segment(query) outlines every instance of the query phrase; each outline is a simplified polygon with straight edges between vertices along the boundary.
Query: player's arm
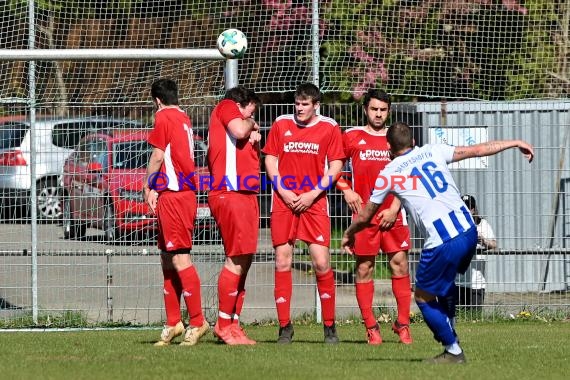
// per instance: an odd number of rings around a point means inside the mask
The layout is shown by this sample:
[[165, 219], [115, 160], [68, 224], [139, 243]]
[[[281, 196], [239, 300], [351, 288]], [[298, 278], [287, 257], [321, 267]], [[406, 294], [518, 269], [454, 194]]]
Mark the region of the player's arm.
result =
[[293, 209], [296, 212], [302, 212], [306, 210], [313, 204], [315, 199], [323, 192], [333, 186], [334, 182], [337, 181], [343, 166], [343, 160], [333, 160], [329, 162], [329, 168], [321, 179], [319, 184], [313, 189], [307, 192], [303, 193], [299, 195], [299, 199], [295, 203]]
[[[228, 124], [227, 128], [231, 135], [235, 138], [239, 140], [249, 138], [253, 130], [254, 131], [259, 131], [259, 126], [253, 118], [242, 119], [240, 118], [233, 118]], [[261, 136], [259, 134], [259, 139]]]
[[354, 235], [368, 226], [370, 222], [376, 213], [380, 206], [380, 205], [373, 202], [369, 201], [359, 213], [344, 233], [342, 240], [341, 245], [347, 253], [351, 254], [353, 253], [352, 248], [354, 244]]
[[158, 174], [160, 170], [162, 164], [164, 160], [164, 151], [156, 147], [154, 147], [148, 162], [147, 167], [146, 174], [144, 178], [143, 187], [143, 196], [144, 200], [150, 207], [153, 213], [155, 213], [157, 202], [158, 197], [158, 193], [153, 187], [154, 183], [153, 182], [159, 178]]
[[293, 208], [295, 201], [297, 201], [299, 197], [291, 190], [288, 189], [283, 186], [282, 179], [278, 167], [278, 157], [268, 154], [267, 154], [265, 158], [265, 165], [267, 174], [271, 181], [274, 185], [274, 192], [278, 193], [285, 203], [289, 208]]
[[505, 150], [512, 148], [518, 148], [528, 161], [532, 162], [534, 155], [533, 146], [521, 140], [497, 140], [468, 146], [456, 146], [454, 152], [452, 162], [456, 162], [462, 160], [475, 157], [480, 157], [494, 155]]

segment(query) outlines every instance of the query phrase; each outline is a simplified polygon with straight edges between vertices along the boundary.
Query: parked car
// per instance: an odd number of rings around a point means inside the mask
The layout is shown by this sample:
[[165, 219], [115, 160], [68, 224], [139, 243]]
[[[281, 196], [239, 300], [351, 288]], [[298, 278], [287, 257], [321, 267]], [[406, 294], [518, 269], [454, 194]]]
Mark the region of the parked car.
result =
[[[36, 189], [37, 201], [36, 206], [38, 219], [42, 221], [52, 221], [59, 220], [62, 215], [62, 211], [60, 199], [60, 177], [63, 171], [63, 165], [65, 160], [71, 153], [81, 138], [89, 132], [102, 129], [124, 127], [131, 127], [142, 124], [129, 120], [106, 118], [72, 118], [38, 117], [33, 126], [28, 117], [22, 115], [0, 118], [0, 209], [2, 216], [10, 218], [21, 215], [29, 216], [32, 183], [36, 182]], [[34, 140], [35, 174], [32, 178], [32, 130], [34, 134]]]
[[[113, 241], [130, 232], [156, 231], [156, 220], [142, 196], [143, 184], [147, 164], [153, 147], [146, 142], [150, 129], [136, 129], [134, 130], [110, 130], [89, 134], [82, 139], [75, 150], [65, 162], [63, 172], [63, 221], [64, 235], [66, 239], [83, 237], [88, 226], [103, 229], [106, 241]], [[202, 199], [198, 201], [197, 228], [201, 230], [215, 228], [208, 205]], [[199, 136], [194, 136], [196, 159], [196, 175], [207, 174], [204, 157], [206, 149], [204, 141]]]

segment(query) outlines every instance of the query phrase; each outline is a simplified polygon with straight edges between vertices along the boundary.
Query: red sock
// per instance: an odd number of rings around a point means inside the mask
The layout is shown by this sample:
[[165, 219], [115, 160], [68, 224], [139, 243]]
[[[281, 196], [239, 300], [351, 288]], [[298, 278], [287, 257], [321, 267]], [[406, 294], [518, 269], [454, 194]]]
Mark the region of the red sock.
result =
[[397, 305], [397, 311], [398, 315], [397, 320], [400, 325], [409, 325], [410, 321], [411, 288], [410, 279], [409, 275], [403, 276], [392, 276], [392, 287], [393, 293], [395, 297]]
[[292, 291], [292, 271], [282, 271], [284, 272], [275, 271], [274, 296], [279, 323], [282, 328], [290, 322], [290, 310]]
[[334, 273], [333, 273], [332, 269], [327, 272], [322, 274], [316, 273], [317, 287], [321, 303], [321, 310], [322, 318], [324, 325], [328, 326], [332, 326], [335, 321], [335, 307], [336, 301]]
[[224, 266], [220, 273], [218, 281], [218, 299], [219, 303], [218, 308], [219, 309], [218, 316], [218, 325], [221, 329], [231, 325], [232, 320], [231, 319], [237, 304], [238, 289], [240, 278], [241, 276], [234, 273], [225, 267]]
[[163, 292], [166, 316], [166, 325], [170, 326], [174, 326], [181, 321], [180, 298], [182, 291], [177, 274], [175, 270], [163, 270], [163, 275], [164, 279], [163, 288]]
[[239, 284], [238, 287], [238, 293], [235, 306], [234, 312], [232, 316], [232, 323], [237, 324], [239, 324], [239, 318], [241, 314], [241, 310], [242, 311], [246, 293], [245, 288], [246, 274], [242, 274], [240, 278]]
[[373, 280], [366, 282], [356, 282], [355, 286], [357, 302], [360, 309], [364, 324], [368, 329], [375, 326], [377, 322], [376, 322], [372, 308], [374, 292], [374, 284]]
[[204, 323], [204, 317], [202, 311], [201, 296], [200, 279], [194, 266], [187, 267], [189, 268], [184, 269], [178, 273], [182, 286], [183, 292], [182, 294], [184, 298], [189, 316], [189, 325], [196, 327], [201, 327]]

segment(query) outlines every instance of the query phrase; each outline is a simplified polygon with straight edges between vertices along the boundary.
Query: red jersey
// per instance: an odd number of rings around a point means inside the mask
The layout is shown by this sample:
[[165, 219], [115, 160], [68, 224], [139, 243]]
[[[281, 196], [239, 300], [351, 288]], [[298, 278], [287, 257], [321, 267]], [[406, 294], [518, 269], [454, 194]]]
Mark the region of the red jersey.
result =
[[[345, 159], [342, 147], [342, 137], [340, 129], [335, 120], [320, 115], [316, 121], [308, 125], [298, 125], [293, 115], [284, 115], [277, 118], [271, 127], [263, 153], [278, 157], [278, 168], [283, 182], [275, 184], [275, 179], [269, 179], [276, 186], [284, 186], [297, 194], [304, 193], [316, 189], [325, 173], [327, 162], [335, 160], [341, 160]], [[322, 192], [309, 210], [316, 212], [328, 211], [326, 196], [326, 192]], [[272, 211], [289, 210], [280, 197], [274, 196], [273, 207]]]
[[155, 115], [154, 127], [148, 136], [147, 140], [151, 145], [164, 151], [164, 160], [161, 166], [159, 173], [154, 173], [149, 176], [149, 182], [152, 181], [157, 184], [151, 187], [160, 192], [166, 190], [177, 191], [196, 190], [195, 168], [193, 146], [193, 134], [191, 122], [187, 114], [178, 107], [160, 109]]
[[201, 183], [201, 187], [208, 190], [213, 194], [225, 191], [259, 192], [259, 179], [260, 173], [259, 148], [258, 144], [251, 144], [248, 138], [238, 140], [232, 136], [227, 127], [230, 121], [237, 118], [244, 119], [235, 101], [224, 99], [216, 106], [212, 112], [209, 125], [208, 150], [208, 165], [211, 177], [210, 183]]

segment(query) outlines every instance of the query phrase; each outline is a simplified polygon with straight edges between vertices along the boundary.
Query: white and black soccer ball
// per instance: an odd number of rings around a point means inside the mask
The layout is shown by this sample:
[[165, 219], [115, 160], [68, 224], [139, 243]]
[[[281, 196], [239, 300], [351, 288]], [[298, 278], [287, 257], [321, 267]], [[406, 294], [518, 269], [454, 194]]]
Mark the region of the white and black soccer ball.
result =
[[236, 59], [243, 58], [244, 54], [247, 49], [247, 39], [244, 33], [237, 29], [227, 29], [220, 34], [217, 40], [217, 47], [220, 52], [225, 58], [232, 59]]

